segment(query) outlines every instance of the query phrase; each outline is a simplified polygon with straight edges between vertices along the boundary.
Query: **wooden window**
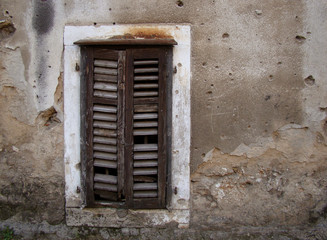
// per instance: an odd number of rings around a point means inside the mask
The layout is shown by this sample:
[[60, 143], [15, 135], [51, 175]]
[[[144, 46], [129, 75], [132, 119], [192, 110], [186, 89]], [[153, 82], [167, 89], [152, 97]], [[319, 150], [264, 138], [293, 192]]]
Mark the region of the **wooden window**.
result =
[[172, 46], [82, 46], [82, 66], [81, 101], [82, 123], [81, 127], [82, 145], [82, 166], [83, 184], [87, 206], [105, 206], [140, 209], [145, 208], [165, 208], [167, 193], [167, 171], [170, 141], [171, 77]]

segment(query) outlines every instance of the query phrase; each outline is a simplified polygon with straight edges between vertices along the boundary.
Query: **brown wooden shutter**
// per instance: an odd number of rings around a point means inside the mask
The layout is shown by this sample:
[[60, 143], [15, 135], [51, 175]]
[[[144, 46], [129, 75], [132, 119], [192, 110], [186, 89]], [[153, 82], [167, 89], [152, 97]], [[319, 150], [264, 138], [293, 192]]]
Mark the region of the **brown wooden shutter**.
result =
[[88, 163], [86, 189], [87, 187], [87, 204], [92, 205], [103, 202], [114, 201], [123, 201], [124, 195], [123, 171], [124, 167], [123, 142], [124, 134], [124, 86], [124, 78], [125, 52], [105, 49], [101, 48], [90, 48], [88, 51], [87, 66], [89, 68], [87, 90], [87, 133], [88, 137], [86, 143], [87, 147]]
[[87, 139], [82, 147], [83, 163], [82, 170], [85, 174], [86, 206], [103, 205], [117, 207], [140, 208], [164, 208], [166, 200], [167, 170], [167, 65], [170, 61], [171, 48], [160, 47], [142, 48], [133, 48], [127, 47], [119, 50], [103, 47], [83, 47], [86, 83], [81, 93], [86, 95], [86, 104], [81, 110], [86, 112], [85, 122], [82, 117], [82, 134], [85, 128], [85, 134], [81, 135]]
[[127, 67], [128, 75], [126, 88], [127, 94], [126, 100], [127, 112], [127, 141], [131, 143], [131, 147], [127, 147], [127, 156], [130, 160], [127, 166], [127, 178], [124, 179], [128, 184], [128, 194], [129, 204], [134, 208], [161, 208], [165, 207], [166, 178], [166, 63], [165, 50], [160, 48], [154, 48], [150, 49], [132, 49], [127, 52]]

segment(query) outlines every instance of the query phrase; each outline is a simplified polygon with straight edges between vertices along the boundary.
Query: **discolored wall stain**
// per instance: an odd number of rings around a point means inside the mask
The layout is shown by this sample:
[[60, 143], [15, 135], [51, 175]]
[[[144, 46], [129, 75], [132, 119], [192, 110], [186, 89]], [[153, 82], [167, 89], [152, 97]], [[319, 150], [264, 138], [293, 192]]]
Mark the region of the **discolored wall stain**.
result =
[[34, 3], [33, 15], [32, 22], [33, 28], [35, 29], [36, 33], [42, 35], [47, 33], [52, 29], [54, 21], [54, 13], [53, 4], [52, 0], [35, 0]]

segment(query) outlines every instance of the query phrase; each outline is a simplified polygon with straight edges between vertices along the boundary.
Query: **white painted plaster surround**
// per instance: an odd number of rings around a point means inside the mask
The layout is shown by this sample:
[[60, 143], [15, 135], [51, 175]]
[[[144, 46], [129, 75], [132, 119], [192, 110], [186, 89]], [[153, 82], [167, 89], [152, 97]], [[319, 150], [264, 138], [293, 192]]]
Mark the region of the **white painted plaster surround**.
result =
[[[95, 209], [82, 208], [82, 199], [83, 193], [78, 191], [81, 187], [80, 156], [80, 73], [75, 70], [76, 63], [80, 65], [80, 47], [72, 43], [82, 39], [105, 39], [117, 35], [123, 35], [129, 32], [130, 29], [145, 28], [162, 30], [169, 35], [171, 35], [178, 44], [173, 49], [173, 66], [177, 66], [177, 73], [173, 74], [172, 101], [172, 156], [171, 163], [172, 169], [171, 178], [172, 188], [177, 190], [177, 194], [172, 194], [169, 205], [167, 210], [129, 210], [129, 215], [134, 215], [139, 213], [147, 218], [142, 224], [148, 226], [153, 226], [160, 225], [174, 221], [179, 223], [179, 227], [187, 227], [189, 222], [190, 178], [190, 135], [191, 131], [190, 106], [190, 80], [191, 76], [190, 65], [190, 26], [186, 25], [164, 25], [145, 24], [140, 25], [92, 26], [66, 26], [64, 32], [64, 128], [65, 150], [64, 158], [65, 166], [65, 181], [66, 185], [65, 192], [66, 201], [67, 225], [86, 225], [110, 227], [124, 227], [123, 223], [115, 220], [116, 216], [112, 216], [117, 210], [108, 208], [101, 209], [101, 214], [105, 214], [106, 219], [111, 216], [113, 221], [103, 221], [98, 224], [92, 217], [97, 215]], [[140, 226], [139, 222], [127, 221], [129, 226]], [[90, 214], [93, 220], [91, 224], [90, 218]], [[81, 216], [76, 218], [76, 214]]]

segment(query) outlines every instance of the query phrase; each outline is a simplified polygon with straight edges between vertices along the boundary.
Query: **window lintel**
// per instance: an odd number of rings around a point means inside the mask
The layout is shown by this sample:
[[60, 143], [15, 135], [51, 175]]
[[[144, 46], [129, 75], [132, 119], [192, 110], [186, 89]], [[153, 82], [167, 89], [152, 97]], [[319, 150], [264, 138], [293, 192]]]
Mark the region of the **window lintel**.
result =
[[79, 45], [166, 45], [170, 46], [171, 45], [177, 45], [177, 42], [173, 39], [168, 38], [164, 38], [156, 39], [158, 38], [152, 39], [131, 39], [115, 38], [112, 38], [108, 39], [84, 39], [74, 42], [74, 44]]

